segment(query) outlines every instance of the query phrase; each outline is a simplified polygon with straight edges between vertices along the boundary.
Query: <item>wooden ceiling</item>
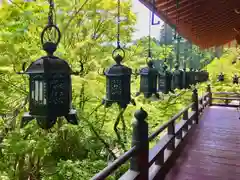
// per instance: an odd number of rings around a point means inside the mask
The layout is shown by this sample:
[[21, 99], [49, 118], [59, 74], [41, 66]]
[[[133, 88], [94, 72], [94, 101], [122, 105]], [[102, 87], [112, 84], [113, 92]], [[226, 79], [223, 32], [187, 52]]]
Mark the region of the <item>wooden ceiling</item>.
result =
[[[236, 30], [240, 30], [240, 0], [156, 0], [155, 1], [151, 0], [138, 0], [141, 2], [148, 8], [152, 11], [164, 21], [170, 25], [176, 27], [177, 31], [185, 38], [191, 41], [202, 48], [208, 48], [214, 46], [220, 46], [225, 44], [235, 39], [237, 32]], [[177, 6], [177, 1], [178, 1], [178, 9]]]

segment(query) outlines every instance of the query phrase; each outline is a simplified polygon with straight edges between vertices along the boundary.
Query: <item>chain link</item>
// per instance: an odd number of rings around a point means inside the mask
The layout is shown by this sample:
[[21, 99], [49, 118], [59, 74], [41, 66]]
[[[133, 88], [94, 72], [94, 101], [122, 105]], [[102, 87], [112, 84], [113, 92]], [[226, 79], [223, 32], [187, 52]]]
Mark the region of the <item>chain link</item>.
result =
[[53, 17], [54, 5], [53, 0], [48, 0], [49, 4], [49, 8], [48, 19], [48, 25], [53, 25], [54, 23]]
[[120, 0], [118, 0], [117, 5], [117, 12], [118, 10], [117, 15], [117, 48], [120, 48]]
[[[148, 57], [151, 58], [152, 57], [151, 46], [151, 10], [149, 10], [149, 37], [148, 41], [149, 39], [148, 46], [149, 46], [148, 49]], [[155, 8], [154, 6], [153, 8]]]

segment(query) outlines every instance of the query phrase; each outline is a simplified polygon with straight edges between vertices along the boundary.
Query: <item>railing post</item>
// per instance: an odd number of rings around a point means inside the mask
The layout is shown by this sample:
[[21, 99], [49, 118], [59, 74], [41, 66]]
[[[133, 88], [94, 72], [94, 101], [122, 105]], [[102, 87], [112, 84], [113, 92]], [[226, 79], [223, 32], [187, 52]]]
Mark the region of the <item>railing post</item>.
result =
[[139, 172], [138, 180], [147, 180], [148, 178], [149, 164], [148, 166], [149, 151], [148, 132], [148, 123], [145, 121], [148, 115], [146, 111], [145, 111], [141, 108], [141, 109], [136, 111], [134, 115], [135, 119], [135, 120], [133, 123], [133, 128], [132, 143], [132, 147], [135, 146], [137, 147], [137, 151], [136, 155], [131, 158], [130, 163], [130, 168], [131, 170]]
[[[172, 121], [168, 126], [168, 135], [175, 135], [175, 121]], [[167, 148], [169, 150], [173, 151], [175, 148], [175, 138], [173, 138], [169, 144]]]
[[208, 99], [209, 105], [210, 107], [212, 104], [212, 96], [211, 87], [209, 83], [207, 87], [208, 96], [209, 100]]
[[198, 124], [199, 117], [199, 113], [198, 104], [199, 106], [198, 101], [198, 93], [196, 87], [193, 91], [192, 95], [192, 99], [193, 103], [194, 103], [192, 107], [192, 111], [195, 111], [196, 112], [195, 116], [194, 120], [195, 119], [196, 124]]
[[[183, 120], [188, 121], [189, 117], [188, 116], [188, 110], [184, 112], [183, 115]], [[183, 127], [183, 131], [187, 132], [188, 130], [188, 124], [187, 124]]]

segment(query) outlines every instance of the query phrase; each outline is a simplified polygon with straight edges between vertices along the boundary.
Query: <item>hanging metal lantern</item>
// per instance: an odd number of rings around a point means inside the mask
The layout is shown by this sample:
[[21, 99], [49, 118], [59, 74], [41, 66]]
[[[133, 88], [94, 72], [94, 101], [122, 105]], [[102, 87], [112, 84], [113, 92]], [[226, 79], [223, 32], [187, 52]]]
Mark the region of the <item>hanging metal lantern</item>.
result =
[[181, 89], [183, 88], [182, 84], [183, 86], [182, 82], [183, 74], [182, 70], [179, 70], [179, 65], [177, 62], [175, 65], [175, 71], [173, 72], [172, 79], [172, 88], [173, 90], [177, 88], [177, 89]]
[[[41, 38], [44, 50], [46, 51], [48, 55], [40, 58], [31, 64], [24, 73], [29, 75], [29, 112], [24, 114], [22, 121], [22, 126], [36, 117], [36, 119], [40, 127], [44, 129], [48, 129], [52, 127], [56, 122], [58, 117], [64, 116], [70, 124], [78, 124], [76, 113], [76, 111], [72, 109], [71, 105], [72, 97], [72, 92], [71, 77], [72, 71], [67, 62], [53, 55], [55, 51], [60, 40], [61, 35], [59, 29], [54, 25], [50, 25], [43, 30]], [[57, 43], [49, 42], [43, 43], [44, 33], [49, 30], [53, 30], [54, 28], [58, 34], [58, 39]]]
[[166, 69], [169, 67], [165, 64], [163, 64], [163, 71], [159, 72], [158, 81], [158, 91], [163, 93], [166, 94], [170, 91], [171, 91], [171, 86], [172, 76], [171, 72], [170, 72]]
[[[106, 77], [106, 99], [104, 99], [105, 106], [107, 107], [111, 106], [112, 103], [117, 103], [123, 108], [127, 107], [127, 106], [131, 101], [131, 79], [132, 69], [129, 68], [121, 64], [121, 62], [124, 58], [125, 57], [125, 53], [123, 49], [122, 48], [118, 48], [113, 51], [113, 59], [115, 60], [116, 64], [113, 65], [107, 69], [104, 73]], [[123, 55], [122, 56], [118, 54], [116, 56], [115, 54], [118, 50], [122, 51]]]
[[239, 80], [239, 78], [236, 73], [233, 78], [233, 84], [238, 84]]
[[141, 93], [145, 94], [144, 95], [144, 97], [148, 98], [152, 96], [154, 94], [158, 99], [159, 95], [157, 93], [157, 79], [158, 73], [157, 69], [153, 67], [153, 63], [152, 61], [148, 61], [147, 66], [148, 64], [148, 67], [141, 68], [139, 72], [140, 76], [140, 91], [136, 94], [139, 95]]
[[209, 73], [206, 71], [202, 70], [201, 73], [200, 78], [201, 76], [201, 82], [205, 82], [209, 80]]
[[224, 74], [221, 72], [218, 76], [218, 80], [219, 82], [223, 82], [224, 80]]
[[195, 70], [192, 68], [191, 67], [189, 72], [187, 72], [187, 74], [189, 82], [189, 87], [191, 85], [195, 85], [196, 83], [196, 77], [195, 79], [196, 74]]

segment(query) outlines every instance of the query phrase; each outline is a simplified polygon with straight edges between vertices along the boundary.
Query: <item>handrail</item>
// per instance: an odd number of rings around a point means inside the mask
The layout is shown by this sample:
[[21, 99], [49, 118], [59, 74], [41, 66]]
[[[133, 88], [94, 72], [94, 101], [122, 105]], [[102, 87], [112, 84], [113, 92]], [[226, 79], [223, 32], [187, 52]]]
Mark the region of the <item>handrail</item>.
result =
[[133, 154], [137, 151], [137, 147], [135, 146], [133, 147], [122, 155], [117, 159], [113, 162], [111, 162], [113, 163], [102, 170], [102, 171], [95, 175], [92, 179], [100, 180], [101, 179], [105, 179], [107, 177], [121, 165], [123, 164], [131, 158]]
[[149, 136], [148, 140], [151, 141], [158, 136], [161, 132], [167, 128], [169, 124], [170, 124], [174, 121], [175, 121], [182, 115], [184, 115], [182, 114], [188, 110], [188, 109], [192, 107], [194, 103], [189, 104], [186, 108], [185, 108], [182, 110], [176, 115], [172, 117], [169, 121], [164, 124], [153, 133]]
[[[161, 166], [160, 170], [164, 167], [165, 163], [164, 152], [165, 149], [171, 150], [173, 153], [177, 147], [175, 143], [175, 138], [181, 140], [187, 135], [182, 132], [187, 132], [192, 125], [193, 124], [198, 124], [199, 108], [199, 103], [203, 105], [200, 109], [202, 110], [208, 105], [210, 105], [211, 99], [211, 92], [209, 91], [200, 98], [198, 99], [197, 90], [193, 90], [192, 102], [175, 115], [167, 122], [161, 126], [148, 137], [148, 131], [142, 129], [148, 129], [148, 125], [145, 119], [147, 117], [140, 117], [140, 114], [135, 115], [136, 121], [138, 121], [133, 128], [133, 137], [132, 148], [126, 152], [104, 169], [93, 177], [92, 180], [102, 180], [106, 178], [122, 165], [130, 159], [130, 170], [123, 175], [121, 179], [133, 180], [137, 178], [144, 179], [148, 180], [149, 168], [154, 162]], [[164, 130], [167, 129], [167, 134], [161, 138], [155, 146], [150, 150], [148, 144], [154, 139]], [[183, 119], [175, 125], [176, 120], [180, 118], [183, 114]], [[192, 113], [189, 114], [189, 109], [192, 109]], [[139, 113], [142, 115], [145, 113]], [[166, 158], [170, 158], [170, 156]]]
[[240, 95], [240, 93], [234, 92], [212, 92], [212, 94], [220, 95], [223, 94], [223, 95], [225, 94], [229, 95], [228, 94], [232, 95], [230, 94], [236, 94]]
[[[239, 107], [240, 105], [240, 93], [234, 92], [212, 92], [213, 95], [216, 95], [212, 97], [212, 101], [218, 100], [220, 101], [224, 101], [224, 103], [212, 103], [212, 105], [217, 106], [232, 107]], [[234, 101], [235, 100], [239, 101], [239, 104], [230, 104], [231, 101]], [[221, 95], [223, 96], [220, 96]]]

